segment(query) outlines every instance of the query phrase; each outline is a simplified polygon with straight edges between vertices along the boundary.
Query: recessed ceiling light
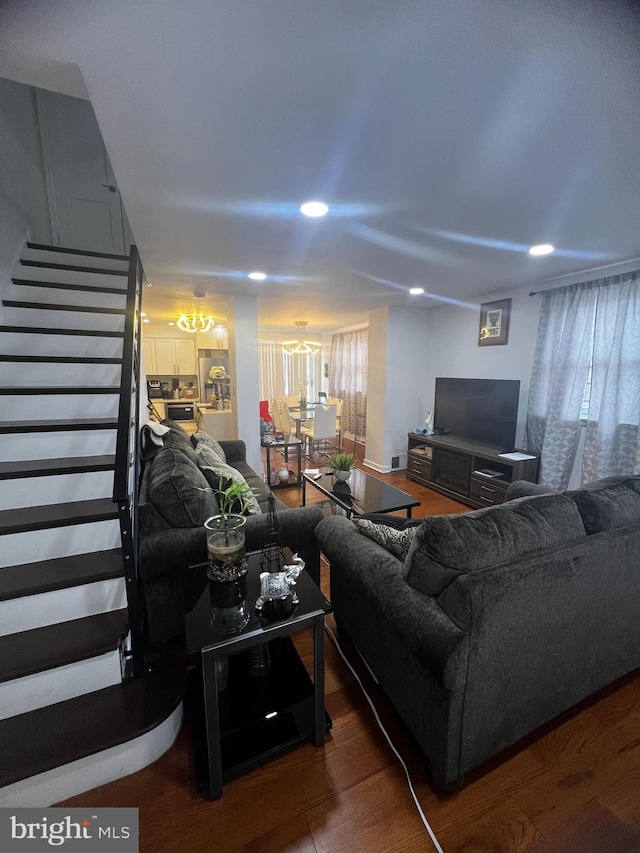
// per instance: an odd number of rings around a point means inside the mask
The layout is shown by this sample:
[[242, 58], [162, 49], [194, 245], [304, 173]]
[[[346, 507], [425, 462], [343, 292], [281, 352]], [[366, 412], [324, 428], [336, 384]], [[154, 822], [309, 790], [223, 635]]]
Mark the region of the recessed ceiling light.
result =
[[539, 244], [532, 246], [529, 250], [529, 254], [536, 256], [540, 256], [549, 254], [554, 252], [554, 246], [550, 244]]
[[301, 205], [300, 210], [302, 214], [308, 217], [315, 218], [321, 217], [326, 215], [329, 209], [328, 205], [319, 201], [310, 201]]
[[266, 279], [266, 275], [264, 272], [256, 271], [255, 271], [248, 274], [249, 279], [255, 280], [257, 281], [261, 281]]
[[150, 321], [150, 320], [145, 318], [144, 320], [143, 318], [143, 323], [149, 323]]
[[410, 288], [409, 293], [412, 295], [419, 295], [424, 293], [424, 289], [420, 287], [414, 287]]
[[176, 322], [170, 321], [168, 323], [169, 326], [174, 326]]
[[148, 316], [147, 315], [145, 312], [141, 312], [141, 316], [144, 317]]

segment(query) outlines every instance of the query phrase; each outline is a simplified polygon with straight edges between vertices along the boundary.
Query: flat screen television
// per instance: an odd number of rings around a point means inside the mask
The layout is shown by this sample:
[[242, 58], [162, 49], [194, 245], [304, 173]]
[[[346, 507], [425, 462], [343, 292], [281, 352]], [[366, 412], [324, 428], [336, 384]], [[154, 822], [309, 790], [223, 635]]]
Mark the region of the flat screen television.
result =
[[435, 381], [434, 425], [435, 432], [462, 439], [486, 444], [511, 452], [515, 444], [520, 384], [520, 380], [466, 379], [437, 377]]

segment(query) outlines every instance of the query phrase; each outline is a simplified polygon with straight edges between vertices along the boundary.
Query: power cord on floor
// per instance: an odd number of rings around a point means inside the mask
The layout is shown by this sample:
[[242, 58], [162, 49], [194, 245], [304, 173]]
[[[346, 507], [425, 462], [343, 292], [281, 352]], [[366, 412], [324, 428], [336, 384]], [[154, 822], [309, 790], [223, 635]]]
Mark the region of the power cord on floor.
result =
[[357, 681], [373, 713], [377, 723], [392, 751], [398, 759], [404, 770], [412, 797], [420, 817], [438, 853], [444, 853], [423, 811], [416, 794], [411, 780], [407, 766], [396, 748], [392, 742], [389, 735], [384, 727], [373, 702], [357, 673], [346, 657], [336, 637], [327, 624], [325, 624], [325, 629], [330, 637], [332, 642], [345, 663]]

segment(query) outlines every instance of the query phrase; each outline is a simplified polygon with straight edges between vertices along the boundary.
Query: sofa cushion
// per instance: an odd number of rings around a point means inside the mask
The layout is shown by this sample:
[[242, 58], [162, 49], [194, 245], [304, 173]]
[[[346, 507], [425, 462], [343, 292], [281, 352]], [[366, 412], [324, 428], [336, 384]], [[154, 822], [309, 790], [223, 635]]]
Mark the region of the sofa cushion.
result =
[[578, 490], [567, 493], [575, 503], [582, 518], [587, 534], [591, 534], [629, 525], [640, 520], [640, 476], [607, 478], [584, 486]]
[[[242, 473], [221, 460], [214, 448], [205, 442], [201, 442], [196, 445], [195, 451], [198, 461], [198, 465], [210, 487], [215, 491], [227, 489], [233, 482], [246, 487], [246, 500], [247, 504], [245, 514], [249, 515], [263, 513], [255, 495], [251, 489]], [[240, 511], [240, 506], [232, 508], [234, 512]]]
[[191, 435], [191, 443], [195, 449], [200, 443], [208, 446], [214, 451], [223, 463], [227, 463], [225, 452], [220, 443], [208, 433], [203, 430], [199, 430]]
[[438, 596], [458, 575], [509, 563], [520, 559], [536, 551], [546, 550], [575, 542], [585, 537], [585, 530], [575, 503], [564, 495], [555, 494], [520, 498], [503, 504], [458, 515], [426, 517], [416, 532], [402, 571], [408, 583], [422, 592]]
[[380, 513], [372, 513], [365, 516], [354, 516], [352, 520], [358, 531], [379, 544], [400, 560], [404, 561], [411, 545], [416, 531], [422, 522], [418, 519], [412, 519], [400, 518]]
[[218, 512], [217, 501], [202, 473], [183, 451], [181, 447], [176, 447], [172, 444], [161, 449], [153, 460], [147, 488], [148, 499], [159, 513], [172, 527], [179, 528], [196, 527], [204, 523], [206, 519]]

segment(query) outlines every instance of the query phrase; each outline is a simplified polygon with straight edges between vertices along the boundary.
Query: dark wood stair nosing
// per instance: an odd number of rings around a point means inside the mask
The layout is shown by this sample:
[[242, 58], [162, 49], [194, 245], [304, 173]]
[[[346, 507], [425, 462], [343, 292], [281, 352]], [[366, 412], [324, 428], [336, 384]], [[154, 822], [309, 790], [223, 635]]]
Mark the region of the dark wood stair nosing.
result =
[[89, 500], [58, 503], [16, 509], [0, 510], [0, 536], [46, 529], [50, 529], [112, 520], [118, 518], [117, 505], [109, 498], [98, 498]]
[[57, 355], [30, 355], [2, 354], [0, 357], [0, 362], [19, 363], [53, 363], [76, 364], [122, 364], [122, 358], [114, 357], [100, 357]]
[[110, 455], [80, 457], [23, 460], [12, 462], [0, 462], [0, 480], [23, 478], [34, 478], [44, 476], [51, 476], [109, 471], [115, 469], [115, 455]]
[[81, 387], [69, 386], [62, 386], [58, 387], [52, 386], [22, 386], [18, 387], [4, 386], [0, 388], [0, 396], [29, 396], [34, 394], [39, 395], [83, 395], [87, 394], [94, 395], [116, 395], [120, 393], [120, 386], [110, 386]]
[[[0, 770], [0, 786], [5, 786], [128, 742], [152, 730], [171, 716], [182, 701], [187, 684], [184, 663], [168, 657], [158, 663], [155, 669], [137, 680], [103, 689], [0, 721], [0, 741], [3, 745], [3, 761]], [[34, 731], [42, 734], [34, 738]]]
[[10, 434], [54, 432], [67, 432], [93, 430], [112, 430], [117, 428], [118, 423], [116, 418], [95, 418], [63, 420], [2, 421], [0, 421], [0, 434]]
[[127, 292], [126, 288], [114, 288], [103, 286], [96, 286], [76, 284], [57, 282], [41, 281], [17, 278], [12, 278], [13, 285], [27, 287], [37, 287], [87, 293], [97, 293], [121, 296], [126, 296]]
[[118, 254], [76, 249], [37, 243], [33, 242], [27, 242], [27, 248], [39, 251], [44, 251], [69, 254], [90, 257], [94, 257], [115, 260], [119, 260], [128, 262], [130, 259], [128, 255], [122, 255]]
[[115, 337], [124, 338], [124, 332], [120, 331], [88, 330], [84, 329], [68, 329], [41, 327], [28, 327], [9, 325], [0, 325], [0, 333], [17, 334], [31, 334], [71, 336], [103, 337], [107, 337], [111, 338]]
[[17, 564], [3, 568], [0, 572], [0, 601], [14, 599], [123, 577], [124, 572], [122, 552], [120, 548], [105, 550], [23, 564]]
[[116, 651], [119, 643], [128, 630], [128, 612], [125, 608], [66, 621], [0, 637], [0, 683], [68, 665]]
[[87, 313], [120, 316], [125, 316], [127, 312], [127, 308], [108, 308], [93, 306], [86, 306], [68, 305], [56, 303], [41, 303], [7, 299], [3, 299], [3, 306], [10, 308], [17, 308], [46, 311], [64, 311], [78, 313]]
[[58, 263], [25, 259], [21, 259], [20, 262], [23, 266], [45, 269], [60, 270], [90, 274], [110, 275], [119, 277], [128, 276], [128, 270], [115, 270], [111, 269]]

